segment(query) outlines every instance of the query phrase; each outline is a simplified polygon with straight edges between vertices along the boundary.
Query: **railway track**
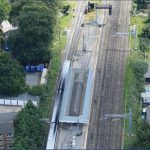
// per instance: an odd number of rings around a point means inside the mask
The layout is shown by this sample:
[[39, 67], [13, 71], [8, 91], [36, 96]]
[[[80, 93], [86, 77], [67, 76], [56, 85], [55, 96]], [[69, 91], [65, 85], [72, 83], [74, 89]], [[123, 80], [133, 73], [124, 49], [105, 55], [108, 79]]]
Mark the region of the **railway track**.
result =
[[115, 36], [114, 34], [117, 32], [128, 32], [129, 18], [130, 5], [130, 1], [107, 1], [107, 3], [112, 4], [113, 8], [112, 13], [113, 13], [111, 18], [105, 15], [106, 19], [105, 20], [106, 24], [110, 25], [103, 28], [99, 50], [98, 60], [97, 64], [95, 82], [94, 87], [94, 91], [92, 103], [90, 123], [89, 128], [88, 135], [87, 148], [92, 149], [101, 149], [105, 150], [109, 149], [121, 149], [122, 129], [121, 122], [120, 120], [114, 121], [111, 119], [102, 120], [105, 114], [122, 114], [122, 108], [123, 102], [122, 104], [123, 88], [124, 70], [125, 68], [126, 58], [128, 51], [123, 50], [128, 48], [128, 37]]
[[66, 59], [70, 60], [74, 59], [73, 58], [74, 53], [78, 50], [77, 49], [81, 35], [81, 29], [82, 31], [81, 27], [82, 29], [81, 24], [82, 24], [84, 19], [84, 15], [83, 15], [85, 7], [87, 3], [86, 1], [79, 1], [79, 5], [77, 11], [77, 16], [75, 21], [74, 25], [73, 25], [71, 30], [72, 32], [69, 37], [68, 39], [69, 41], [67, 42], [66, 49], [67, 53], [66, 51]]

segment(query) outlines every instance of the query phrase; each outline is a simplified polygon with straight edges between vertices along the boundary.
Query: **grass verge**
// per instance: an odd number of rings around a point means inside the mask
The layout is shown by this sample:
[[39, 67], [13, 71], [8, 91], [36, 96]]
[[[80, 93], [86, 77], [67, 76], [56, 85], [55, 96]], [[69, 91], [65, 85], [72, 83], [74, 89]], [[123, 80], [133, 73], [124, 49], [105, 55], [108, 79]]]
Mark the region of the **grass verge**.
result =
[[[139, 117], [141, 109], [141, 105], [139, 101], [140, 94], [137, 85], [139, 81], [136, 78], [132, 68], [131, 68], [130, 64], [132, 61], [133, 60], [143, 60], [143, 54], [141, 51], [137, 50], [136, 51], [132, 51], [130, 57], [129, 57], [127, 62], [125, 75], [124, 86], [124, 100], [125, 104], [124, 109], [125, 107], [125, 112], [123, 113], [128, 113], [130, 107], [132, 110], [132, 130], [133, 136], [129, 136], [129, 118], [124, 119], [124, 126], [125, 130], [124, 139], [124, 149], [126, 149], [130, 147], [135, 143], [136, 139], [136, 134], [135, 134], [138, 122], [142, 120]], [[131, 19], [131, 25], [137, 25], [138, 29], [137, 43], [137, 47], [139, 47], [139, 38], [143, 28], [144, 28], [147, 17], [139, 16], [132, 16]], [[130, 48], [134, 48], [134, 39], [132, 36], [130, 39]]]
[[[137, 28], [138, 33], [137, 42], [137, 47], [139, 47], [139, 37], [142, 32], [142, 30], [145, 25], [145, 23], [147, 19], [147, 17], [142, 16], [138, 16], [134, 15], [136, 16], [131, 16], [131, 23], [132, 27], [134, 25], [136, 25], [138, 29]], [[134, 37], [131, 37], [130, 44], [130, 48], [134, 48]]]

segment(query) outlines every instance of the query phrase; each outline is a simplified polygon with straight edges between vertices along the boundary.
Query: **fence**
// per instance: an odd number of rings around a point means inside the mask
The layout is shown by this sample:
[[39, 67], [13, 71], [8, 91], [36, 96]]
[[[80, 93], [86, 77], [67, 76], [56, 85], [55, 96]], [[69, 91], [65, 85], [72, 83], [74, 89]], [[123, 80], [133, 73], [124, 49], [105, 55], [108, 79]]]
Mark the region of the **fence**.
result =
[[[19, 106], [24, 107], [27, 103], [29, 101], [25, 100], [14, 100], [4, 99], [0, 99], [0, 105], [13, 106]], [[32, 101], [32, 102], [34, 106], [38, 106], [38, 102], [36, 101]]]

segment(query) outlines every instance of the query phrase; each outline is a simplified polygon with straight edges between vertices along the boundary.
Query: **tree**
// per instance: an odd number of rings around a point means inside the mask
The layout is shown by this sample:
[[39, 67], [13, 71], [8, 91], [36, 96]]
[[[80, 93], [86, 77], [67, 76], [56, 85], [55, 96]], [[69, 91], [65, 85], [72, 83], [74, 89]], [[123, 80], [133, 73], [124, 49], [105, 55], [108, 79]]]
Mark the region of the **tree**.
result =
[[131, 67], [136, 78], [137, 82], [137, 88], [139, 92], [142, 92], [143, 91], [144, 83], [144, 77], [143, 77], [145, 72], [147, 71], [148, 65], [147, 63], [142, 60], [138, 59], [139, 60], [135, 60], [135, 59], [131, 61], [130, 64]]
[[56, 21], [55, 16], [53, 13], [53, 10], [49, 9], [45, 3], [39, 2], [35, 2], [37, 3], [28, 3], [22, 7], [21, 11], [19, 12], [18, 23], [19, 27], [21, 32], [24, 36], [29, 38], [29, 40], [40, 41], [45, 41], [46, 43], [52, 40], [53, 38], [53, 31], [54, 25]]
[[0, 23], [1, 25], [2, 21], [8, 19], [8, 16], [10, 12], [10, 5], [8, 1], [9, 0], [0, 0]]
[[53, 11], [53, 9], [49, 8], [46, 4], [40, 1], [29, 0], [30, 2], [26, 3], [22, 6], [20, 11], [18, 11], [19, 15], [18, 14], [17, 21], [19, 26], [19, 30], [14, 34], [13, 33], [11, 37], [10, 35], [10, 43], [12, 51], [12, 55], [20, 62], [24, 65], [28, 64], [32, 64], [43, 63], [48, 62], [50, 58], [50, 54], [49, 45], [51, 45], [52, 44], [54, 28], [56, 23], [56, 19], [55, 14]]
[[0, 50], [4, 49], [3, 48], [4, 40], [4, 34], [2, 30], [0, 28]]
[[13, 57], [17, 59], [22, 65], [31, 64], [37, 64], [47, 62], [49, 62], [50, 58], [50, 52], [48, 47], [48, 43], [43, 43], [45, 42], [41, 40], [40, 42], [33, 41], [23, 36], [20, 32], [15, 32], [17, 33], [12, 33], [9, 38], [9, 40], [10, 46], [12, 50], [11, 52]]
[[142, 31], [141, 37], [148, 38], [150, 39], [150, 23], [148, 21], [150, 20], [147, 20], [147, 24], [145, 26]]
[[17, 116], [14, 124], [15, 126], [15, 137], [14, 146], [14, 150], [40, 150], [42, 146], [43, 139], [44, 133], [44, 126], [42, 122], [40, 120], [38, 112], [38, 108], [34, 106], [32, 102], [30, 100]]
[[134, 0], [135, 3], [137, 3], [137, 7], [138, 11], [140, 9], [146, 9], [148, 4], [149, 4], [149, 1], [141, 0]]
[[25, 74], [23, 69], [18, 62], [12, 59], [9, 54], [4, 52], [0, 52], [0, 94], [5, 95], [16, 95], [24, 91], [25, 83]]
[[142, 124], [138, 127], [137, 132], [137, 140], [136, 145], [139, 147], [146, 148], [150, 148], [150, 124], [146, 123], [148, 122], [145, 122], [141, 123]]
[[18, 25], [18, 21], [19, 13], [22, 9], [22, 7], [26, 5], [30, 5], [30, 3], [42, 2], [48, 6], [52, 11], [53, 9], [52, 13], [53, 11], [54, 16], [57, 16], [58, 8], [61, 7], [61, 1], [57, 0], [11, 0], [11, 4], [12, 8], [10, 14], [10, 20], [13, 25], [16, 26]]

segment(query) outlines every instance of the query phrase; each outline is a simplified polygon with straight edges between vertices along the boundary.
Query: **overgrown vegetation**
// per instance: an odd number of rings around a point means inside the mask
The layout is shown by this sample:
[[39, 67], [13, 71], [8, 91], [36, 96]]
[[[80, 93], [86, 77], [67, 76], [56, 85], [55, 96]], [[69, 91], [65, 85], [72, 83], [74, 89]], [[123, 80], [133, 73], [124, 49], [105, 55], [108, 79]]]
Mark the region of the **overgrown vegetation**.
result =
[[[132, 118], [133, 116], [132, 125], [132, 130], [133, 136], [129, 136], [128, 134], [129, 128], [129, 120], [125, 118], [125, 139], [124, 148], [139, 148], [137, 147], [145, 148], [149, 148], [150, 132], [149, 130], [150, 126], [146, 122], [142, 122], [141, 117], [141, 110], [142, 110], [140, 93], [144, 91], [144, 74], [147, 70], [148, 65], [145, 61], [144, 57], [144, 53], [148, 48], [149, 50], [149, 40], [150, 42], [149, 35], [149, 30], [148, 26], [150, 17], [147, 19], [144, 17], [136, 16], [131, 17], [131, 23], [134, 24], [138, 25], [138, 45], [137, 50], [132, 51], [130, 57], [128, 58], [128, 62], [126, 70], [124, 90], [125, 108], [125, 113], [127, 113], [130, 107], [131, 109], [132, 107]], [[131, 48], [132, 46], [132, 39], [131, 41]]]
[[[47, 117], [51, 113], [53, 109], [53, 105], [52, 101], [55, 95], [55, 87], [57, 82], [57, 78], [59, 73], [61, 62], [61, 50], [65, 47], [66, 41], [66, 37], [63, 33], [64, 28], [68, 27], [70, 23], [70, 21], [73, 16], [72, 12], [70, 10], [70, 14], [62, 16], [58, 21], [59, 23], [56, 27], [55, 37], [52, 49], [52, 58], [51, 60], [49, 69], [48, 74], [48, 79], [46, 87], [43, 93], [42, 94], [39, 107], [40, 107], [40, 113], [42, 116], [43, 117]], [[69, 2], [72, 4], [70, 9], [76, 4], [73, 2]]]
[[1, 25], [2, 21], [8, 19], [8, 18], [10, 11], [11, 8], [9, 2], [6, 0], [1, 0], [0, 3], [0, 23]]
[[31, 101], [30, 100], [17, 116], [16, 120], [15, 121], [15, 135], [14, 150], [40, 150], [42, 149], [44, 134], [45, 133], [44, 128], [44, 124], [41, 122], [40, 117], [38, 113], [38, 108], [33, 105]]
[[[52, 44], [54, 32], [54, 27], [56, 24], [56, 11], [51, 7], [45, 3], [40, 1], [41, 0], [35, 1], [36, 0], [27, 1], [24, 3], [21, 1], [19, 2], [15, 0], [12, 3], [11, 20], [14, 25], [17, 21], [17, 25], [19, 28], [15, 34], [11, 34], [10, 40], [12, 52], [13, 57], [17, 59], [20, 63], [24, 65], [29, 64], [36, 64], [49, 62], [50, 58], [50, 47], [48, 47]], [[17, 6], [19, 5], [20, 7]]]
[[16, 61], [11, 58], [10, 54], [9, 54], [5, 52], [0, 52], [0, 94], [3, 95], [12, 96], [17, 95], [22, 92], [24, 91], [25, 87], [25, 73], [22, 66]]
[[150, 3], [148, 0], [134, 0], [134, 1], [137, 5], [137, 10], [141, 9], [145, 9], [148, 8], [148, 4]]
[[0, 30], [0, 52], [3, 48], [4, 40], [4, 35], [1, 29]]
[[34, 86], [30, 88], [29, 87], [28, 93], [34, 96], [37, 96], [42, 94], [43, 92], [44, 86], [40, 85], [35, 85], [37, 86]]
[[[10, 14], [10, 20], [12, 24], [19, 27], [19, 29], [14, 31], [10, 33], [9, 41], [11, 44], [11, 53], [14, 59], [16, 59], [23, 65], [29, 64], [29, 65], [33, 64], [48, 63], [50, 62], [50, 56], [53, 43], [54, 39], [54, 33], [56, 28], [56, 24], [58, 16], [58, 12], [60, 5], [61, 1], [53, 0], [54, 1], [40, 0], [30, 0], [26, 1], [22, 0], [12, 0], [11, 3], [12, 8]], [[37, 150], [42, 148], [46, 132], [45, 128], [46, 126], [42, 123], [41, 119], [43, 115], [42, 109], [41, 107], [37, 108], [33, 106], [32, 102], [29, 102], [24, 109], [20, 111], [15, 122], [15, 133], [14, 150]], [[48, 94], [53, 92], [54, 87], [50, 88], [48, 84], [47, 88], [37, 86], [29, 89], [29, 93], [33, 95], [39, 95], [42, 93]], [[50, 102], [43, 102], [41, 98], [43, 106], [44, 104], [43, 110], [47, 110], [45, 115], [48, 116], [48, 112], [50, 106]], [[57, 59], [58, 58], [53, 55], [53, 59], [52, 58], [51, 64], [58, 68], [57, 64], [52, 64], [54, 59], [58, 64], [59, 62]], [[48, 87], [49, 91], [44, 92]], [[57, 76], [57, 75], [53, 74], [53, 78]], [[58, 70], [56, 70], [57, 74], [58, 74]], [[53, 83], [52, 86], [56, 86]], [[53, 71], [51, 69], [51, 74]], [[61, 54], [57, 53], [57, 55]]]
[[[54, 92], [57, 81], [57, 77], [59, 72], [61, 60], [61, 52], [62, 48], [64, 48], [66, 40], [66, 36], [61, 33], [63, 33], [63, 29], [67, 27], [71, 18], [72, 18], [72, 14], [65, 14], [58, 18], [57, 13], [58, 10], [54, 10], [55, 13], [53, 13], [49, 14], [54, 16], [53, 17], [57, 18], [57, 25], [53, 24], [52, 29], [54, 33], [52, 36], [52, 41], [49, 41], [48, 46], [50, 48], [51, 56], [52, 56], [49, 64], [48, 78], [47, 85], [44, 87], [37, 87], [37, 86], [30, 89], [29, 88], [29, 92], [33, 95], [37, 95], [41, 94], [41, 96], [40, 103], [38, 108], [35, 112], [34, 115], [39, 117], [37, 118], [40, 118], [49, 117], [49, 113], [53, 110], [52, 107], [52, 100], [54, 96], [55, 92]], [[43, 144], [44, 138], [47, 136], [48, 130], [42, 131], [43, 127], [42, 125], [40, 129], [41, 134], [40, 136], [38, 131], [34, 138], [28, 131], [30, 131], [31, 127], [30, 128], [31, 125], [24, 120], [22, 121], [23, 117], [25, 117], [24, 115], [24, 111], [26, 112], [28, 111], [28, 107], [26, 107], [19, 113], [19, 117], [17, 119], [15, 129], [15, 141], [14, 146], [15, 150], [26, 150], [30, 149], [31, 150], [40, 149], [40, 148]], [[21, 0], [17, 3], [13, 3], [14, 12], [12, 10], [11, 15], [11, 19], [14, 24], [17, 24], [19, 18], [18, 13], [16, 13], [17, 10], [21, 8], [21, 9], [26, 8], [22, 5], [26, 5], [26, 2], [25, 2]], [[24, 31], [19, 31], [19, 35], [17, 32], [13, 36], [16, 42], [20, 42], [24, 43], [24, 41], [16, 41], [17, 38], [20, 38], [20, 36], [24, 36]], [[41, 1], [45, 3], [46, 4], [48, 8], [52, 9], [51, 6], [56, 2], [57, 5], [59, 1], [55, 0], [52, 2], [48, 2], [45, 0]], [[31, 56], [26, 57], [30, 57], [30, 59], [34, 58], [32, 55], [32, 50], [30, 49], [23, 49], [27, 51], [29, 51], [24, 53], [28, 55], [31, 51]], [[33, 116], [27, 115], [28, 119], [27, 121], [33, 120]], [[30, 43], [26, 37], [26, 33], [23, 39], [25, 40], [30, 44]], [[31, 23], [33, 20], [33, 30], [35, 26], [34, 21], [35, 18], [32, 18]], [[38, 42], [40, 39], [45, 41], [46, 40], [36, 37], [38, 39], [34, 42]], [[32, 2], [36, 3], [35, 0], [30, 0], [27, 2]], [[32, 10], [31, 6], [30, 8], [25, 11], [30, 11]], [[23, 130], [20, 134], [17, 130]], [[36, 124], [38, 119], [35, 121], [31, 121]], [[33, 127], [37, 130], [38, 130], [38, 126]], [[26, 17], [24, 16], [29, 14], [28, 13], [23, 15], [23, 17]], [[38, 23], [41, 25], [44, 23], [40, 22]], [[25, 26], [25, 34], [28, 29], [27, 30]], [[39, 35], [38, 31], [34, 33]], [[44, 137], [41, 141], [41, 136], [42, 138], [44, 133]], [[18, 122], [21, 127], [17, 126]], [[14, 0], [13, 2], [17, 2], [18, 1]], [[22, 48], [26, 46], [24, 44]], [[38, 49], [34, 50], [38, 52]], [[53, 7], [54, 9], [58, 7]], [[27, 35], [31, 34], [29, 32]], [[30, 112], [34, 111], [34, 109], [31, 111]], [[16, 7], [14, 5], [17, 4]], [[13, 41], [13, 37], [11, 40]], [[23, 60], [21, 61], [25, 61], [27, 60]], [[23, 131], [27, 130], [27, 132]], [[24, 139], [24, 135], [25, 133], [25, 137]], [[39, 6], [41, 9], [42, 7]], [[47, 128], [45, 125], [44, 128], [46, 127]], [[41, 17], [40, 20], [41, 22]], [[32, 141], [33, 143], [30, 142]]]

